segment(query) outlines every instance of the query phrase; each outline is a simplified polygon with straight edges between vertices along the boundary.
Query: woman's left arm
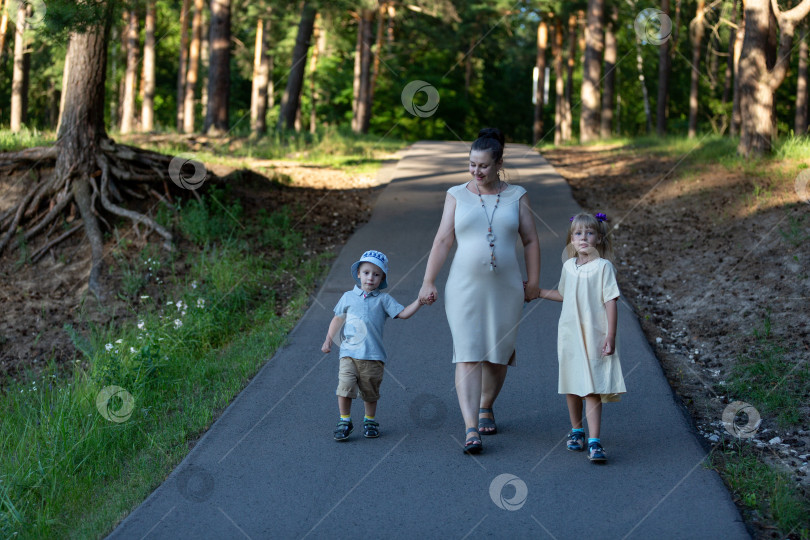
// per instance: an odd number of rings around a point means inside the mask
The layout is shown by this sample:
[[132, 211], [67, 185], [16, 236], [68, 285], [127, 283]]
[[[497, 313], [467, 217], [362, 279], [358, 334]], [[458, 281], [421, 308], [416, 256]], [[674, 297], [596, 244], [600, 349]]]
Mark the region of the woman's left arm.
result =
[[524, 247], [524, 253], [527, 275], [527, 281], [524, 294], [526, 301], [531, 301], [539, 297], [540, 293], [539, 286], [539, 282], [541, 262], [539, 239], [535, 225], [533, 215], [527, 194], [524, 194], [519, 201], [519, 227], [518, 231]]

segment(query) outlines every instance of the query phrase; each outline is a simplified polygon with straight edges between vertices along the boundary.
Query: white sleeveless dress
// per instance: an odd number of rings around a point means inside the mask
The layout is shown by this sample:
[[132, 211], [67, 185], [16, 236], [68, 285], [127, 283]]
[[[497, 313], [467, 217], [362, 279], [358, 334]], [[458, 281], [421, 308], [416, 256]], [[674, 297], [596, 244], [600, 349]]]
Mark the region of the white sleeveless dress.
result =
[[[455, 216], [455, 234], [457, 248], [450, 270], [445, 291], [445, 306], [454, 346], [453, 362], [486, 362], [514, 366], [517, 331], [522, 312], [524, 293], [516, 246], [518, 237], [520, 198], [527, 192], [522, 187], [511, 185], [501, 192], [497, 210], [491, 215], [498, 195], [482, 195], [487, 214], [481, 206], [478, 194], [471, 192], [463, 184], [449, 189], [448, 193], [456, 199]], [[496, 269], [490, 270], [490, 247], [487, 238], [488, 223], [487, 215], [491, 216], [494, 236]]]

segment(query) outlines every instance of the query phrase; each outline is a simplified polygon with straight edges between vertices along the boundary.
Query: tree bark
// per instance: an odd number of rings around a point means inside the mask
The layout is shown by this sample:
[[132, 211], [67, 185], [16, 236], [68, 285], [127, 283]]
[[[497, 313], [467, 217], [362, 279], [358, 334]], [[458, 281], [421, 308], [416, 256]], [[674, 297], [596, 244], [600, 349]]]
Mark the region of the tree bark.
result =
[[535, 101], [533, 131], [533, 144], [537, 144], [543, 138], [543, 120], [544, 98], [545, 73], [546, 63], [546, 52], [548, 45], [548, 24], [544, 18], [538, 24], [536, 49], [536, 68], [538, 72], [537, 88], [535, 94]]
[[721, 101], [723, 104], [727, 103], [732, 96], [733, 83], [734, 77], [734, 45], [736, 38], [738, 20], [737, 0], [732, 0], [732, 6], [731, 23], [727, 53], [726, 66], [724, 76], [724, 86]]
[[[805, 0], [788, 11], [783, 12], [778, 9], [775, 0], [769, 5], [768, 0], [746, 0], [745, 5], [745, 34], [740, 63], [740, 91], [741, 133], [738, 153], [744, 156], [767, 154], [771, 151], [773, 132], [773, 103], [774, 93], [785, 79], [790, 62], [789, 57], [793, 42], [793, 35], [797, 24], [810, 13], [810, 0]], [[772, 27], [774, 20], [778, 26], [779, 34], [779, 44], [777, 54], [769, 54], [768, 44], [776, 29]]]
[[705, 4], [705, 0], [697, 0], [696, 16], [690, 23], [690, 39], [692, 48], [691, 77], [689, 104], [688, 138], [695, 138], [697, 134], [698, 106], [698, 95], [700, 72], [700, 50], [704, 32]]
[[193, 133], [195, 128], [195, 94], [198, 78], [200, 59], [200, 52], [202, 36], [202, 21], [204, 5], [204, 0], [194, 0], [194, 13], [192, 21], [192, 36], [189, 51], [188, 68], [185, 83], [183, 106], [184, 110], [183, 117], [183, 133]]
[[[667, 131], [668, 88], [671, 69], [670, 40], [666, 38], [659, 46], [658, 96], [657, 101], [656, 132], [658, 136], [664, 136]], [[669, 0], [662, 0], [661, 5], [661, 10], [668, 18], [670, 15], [670, 5]]]
[[267, 88], [269, 75], [268, 38], [266, 30], [267, 22], [260, 17], [257, 21], [256, 32], [252, 85], [250, 122], [252, 135], [258, 136], [266, 133]]
[[300, 98], [306, 66], [306, 60], [313, 29], [316, 10], [309, 2], [305, 0], [302, 7], [296, 42], [293, 50], [292, 65], [285, 90], [282, 99], [278, 125], [280, 129], [293, 129], [300, 105]]
[[796, 109], [794, 123], [794, 136], [802, 136], [806, 134], [808, 130], [808, 84], [810, 81], [808, 79], [808, 35], [810, 35], [810, 25], [806, 24], [799, 38], [800, 42], [799, 45], [797, 78]]
[[371, 50], [370, 46], [372, 25], [374, 17], [374, 10], [362, 9], [359, 14], [358, 23], [358, 31], [356, 44], [353, 87], [354, 95], [352, 130], [357, 133], [367, 133], [370, 114], [370, 101], [369, 97], [370, 85]]
[[176, 98], [176, 129], [178, 133], [183, 130], [184, 118], [184, 107], [185, 85], [186, 75], [188, 67], [188, 55], [189, 39], [188, 16], [191, 0], [183, 0], [180, 16], [180, 24], [181, 34], [178, 65], [177, 87]]
[[640, 39], [636, 36], [636, 53], [638, 78], [642, 89], [643, 106], [646, 120], [645, 125], [647, 134], [651, 133], [652, 129], [651, 111], [649, 101], [649, 96], [643, 69], [643, 58]]
[[120, 131], [123, 135], [129, 133], [133, 130], [134, 122], [135, 100], [137, 70], [139, 47], [139, 23], [137, 13], [134, 7], [128, 11], [126, 38], [126, 54], [127, 62], [124, 83]]
[[0, 16], [0, 67], [2, 67], [5, 56], [5, 44], [8, 27], [8, 10], [6, 4], [6, 0], [0, 0], [0, 12], [2, 13]]
[[155, 52], [156, 0], [146, 0], [145, 33], [143, 67], [143, 98], [141, 116], [141, 130], [145, 132], [151, 132], [154, 128], [154, 108], [155, 86]]
[[740, 86], [739, 75], [740, 59], [745, 31], [745, 22], [744, 0], [740, 1], [741, 7], [740, 22], [735, 36], [734, 47], [733, 69], [734, 75], [732, 99], [733, 103], [732, 108], [732, 117], [730, 127], [730, 136], [736, 136], [739, 134], [741, 125], [740, 110]]
[[601, 65], [604, 46], [603, 20], [604, 16], [604, 0], [588, 0], [587, 17], [585, 31], [585, 46], [581, 95], [582, 106], [580, 120], [580, 142], [588, 142], [598, 139], [600, 135], [600, 125], [599, 116], [601, 99], [600, 92]]
[[613, 132], [613, 108], [615, 91], [617, 51], [617, 41], [615, 32], [618, 26], [618, 9], [615, 4], [611, 3], [609, 19], [607, 20], [605, 36], [604, 73], [602, 101], [600, 134], [602, 138], [607, 138], [611, 136]]
[[553, 54], [554, 59], [555, 81], [555, 123], [554, 144], [559, 146], [563, 141], [562, 127], [563, 121], [564, 80], [563, 61], [563, 42], [562, 21], [558, 18], [555, 22]]
[[230, 18], [231, 0], [211, 0], [211, 20], [209, 30], [210, 55], [208, 77], [208, 103], [204, 131], [209, 134], [218, 135], [226, 133], [229, 127], [229, 116], [228, 112], [230, 83], [230, 53], [231, 23]]
[[[314, 30], [313, 38], [316, 44], [311, 58], [309, 74], [310, 78], [309, 82], [310, 84], [310, 121], [309, 132], [315, 134], [317, 130], [317, 107], [319, 99], [316, 83], [317, 66], [319, 56], [323, 53], [325, 48], [326, 30], [322, 23], [319, 23], [321, 15], [317, 15]], [[373, 100], [374, 80], [373, 77], [370, 91], [372, 96], [369, 98]]]
[[23, 124], [27, 119], [28, 70], [26, 68], [26, 43], [24, 35], [27, 27], [28, 4], [20, 2], [16, 13], [14, 58], [10, 115], [10, 130], [15, 133], [20, 131]]
[[[382, 51], [383, 53], [383, 38], [386, 15], [388, 9], [385, 2], [381, 2], [379, 6], [377, 30], [375, 41], [375, 52], [373, 55], [373, 63], [370, 76], [369, 95], [369, 112], [373, 103], [377, 80], [380, 70]], [[321, 53], [324, 45], [322, 42], [322, 36], [325, 36], [325, 28], [321, 28], [318, 40], [316, 40], [317, 44], [316, 53]]]

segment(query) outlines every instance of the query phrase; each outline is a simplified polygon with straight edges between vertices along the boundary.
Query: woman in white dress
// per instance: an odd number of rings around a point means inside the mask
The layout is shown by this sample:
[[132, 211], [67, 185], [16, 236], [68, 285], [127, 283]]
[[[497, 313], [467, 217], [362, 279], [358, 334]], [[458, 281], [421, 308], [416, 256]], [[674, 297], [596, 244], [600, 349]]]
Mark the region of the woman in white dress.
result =
[[[435, 280], [455, 241], [458, 245], [446, 284], [446, 311], [454, 346], [455, 382], [459, 403], [466, 427], [465, 453], [476, 453], [482, 450], [481, 434], [494, 434], [497, 430], [491, 408], [504, 383], [508, 365], [515, 365], [515, 344], [523, 303], [539, 297], [540, 252], [539, 241], [527, 195], [524, 189], [501, 180], [499, 173], [503, 166], [504, 137], [500, 130], [488, 128], [480, 131], [470, 150], [469, 165], [471, 180], [448, 190], [442, 217], [428, 260], [422, 287], [419, 294], [421, 302], [431, 304], [439, 297]], [[523, 244], [527, 281], [524, 287], [518, 261], [516, 242], [519, 236]]]

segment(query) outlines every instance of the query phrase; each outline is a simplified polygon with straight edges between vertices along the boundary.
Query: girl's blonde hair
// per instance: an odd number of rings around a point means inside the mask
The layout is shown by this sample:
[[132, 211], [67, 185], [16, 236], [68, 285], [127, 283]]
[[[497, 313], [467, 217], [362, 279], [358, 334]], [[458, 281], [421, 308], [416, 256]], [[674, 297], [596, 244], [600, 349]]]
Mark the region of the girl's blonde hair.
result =
[[577, 214], [571, 218], [571, 224], [567, 235], [566, 244], [568, 258], [577, 257], [577, 252], [575, 247], [572, 243], [572, 235], [578, 229], [589, 229], [594, 231], [600, 236], [596, 248], [601, 258], [613, 261], [613, 255], [612, 242], [607, 230], [607, 216], [601, 212], [594, 215], [582, 212]]

